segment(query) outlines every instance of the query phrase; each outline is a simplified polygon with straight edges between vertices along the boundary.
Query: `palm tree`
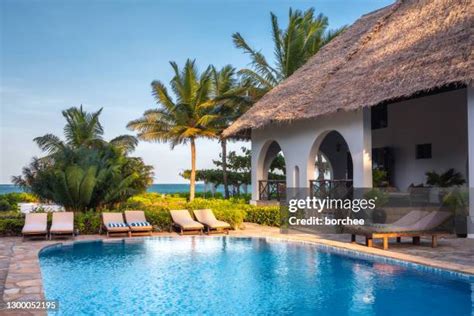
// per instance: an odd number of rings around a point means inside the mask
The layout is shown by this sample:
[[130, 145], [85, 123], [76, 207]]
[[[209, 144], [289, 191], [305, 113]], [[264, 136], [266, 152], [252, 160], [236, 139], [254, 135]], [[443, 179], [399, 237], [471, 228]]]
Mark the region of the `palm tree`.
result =
[[246, 96], [247, 86], [239, 82], [237, 78], [236, 69], [230, 65], [227, 65], [218, 70], [213, 65], [210, 72], [211, 82], [211, 98], [213, 106], [212, 111], [217, 117], [213, 124], [218, 134], [218, 138], [221, 145], [221, 164], [223, 175], [223, 182], [225, 198], [229, 198], [229, 194], [227, 166], [227, 140], [221, 136], [222, 132], [248, 109], [251, 104], [250, 99]]
[[[102, 147], [108, 143], [102, 138], [104, 131], [99, 119], [102, 108], [95, 112], [86, 112], [82, 105], [79, 107], [72, 107], [61, 112], [66, 121], [64, 129], [65, 142], [57, 136], [53, 134], [47, 134], [33, 139], [41, 149], [51, 155], [44, 158], [47, 158], [59, 152], [63, 152], [68, 148], [95, 148]], [[122, 150], [126, 153], [132, 152], [135, 148], [138, 141], [134, 136], [128, 135], [121, 135], [107, 142], [111, 145]]]
[[206, 69], [200, 76], [193, 60], [188, 59], [182, 71], [174, 61], [170, 63], [174, 71], [174, 75], [170, 83], [171, 88], [175, 96], [175, 100], [170, 96], [164, 84], [159, 81], [152, 81], [153, 96], [160, 107], [146, 111], [142, 117], [128, 123], [127, 127], [132, 130], [138, 131], [138, 138], [145, 141], [164, 142], [169, 142], [172, 150], [176, 145], [190, 143], [191, 153], [190, 197], [193, 201], [195, 194], [196, 168], [196, 139], [201, 137], [208, 138], [216, 138], [217, 130], [212, 125], [219, 116], [211, 112], [213, 105], [209, 98], [210, 92], [210, 68]]
[[102, 142], [103, 128], [99, 120], [99, 117], [102, 111], [102, 108], [96, 112], [91, 113], [85, 112], [82, 105], [78, 108], [75, 106], [61, 112], [67, 122], [64, 128], [64, 134], [67, 142], [62, 141], [58, 136], [51, 134], [47, 134], [43, 136], [34, 138], [34, 140], [42, 150], [50, 154], [53, 154], [64, 150], [68, 146], [75, 148], [82, 146], [89, 147], [94, 146]]
[[242, 50], [251, 57], [251, 69], [243, 69], [239, 72], [254, 85], [259, 90], [256, 97], [260, 97], [292, 74], [300, 67], [307, 62], [308, 59], [316, 53], [326, 44], [345, 29], [345, 27], [334, 30], [327, 30], [328, 26], [328, 18], [321, 14], [315, 16], [313, 7], [304, 12], [297, 10], [293, 11], [290, 7], [289, 14], [289, 21], [286, 29], [281, 29], [275, 14], [271, 13], [271, 21], [274, 46], [275, 62], [273, 66], [270, 64], [262, 53], [250, 47], [240, 33], [233, 33], [233, 40], [236, 47]]
[[78, 211], [113, 205], [125, 201], [128, 197], [146, 190], [152, 180], [152, 167], [145, 165], [141, 159], [127, 156], [133, 151], [137, 143], [137, 139], [129, 135], [119, 136], [108, 142], [102, 138], [103, 130], [99, 117], [102, 110], [91, 113], [84, 111], [82, 107], [73, 107], [61, 112], [67, 121], [64, 130], [65, 140], [61, 140], [57, 135], [49, 134], [33, 139], [47, 155], [41, 158], [34, 158], [30, 165], [23, 168], [22, 176], [13, 177], [12, 181], [25, 189], [34, 193], [44, 200], [50, 200], [62, 205], [67, 209]]

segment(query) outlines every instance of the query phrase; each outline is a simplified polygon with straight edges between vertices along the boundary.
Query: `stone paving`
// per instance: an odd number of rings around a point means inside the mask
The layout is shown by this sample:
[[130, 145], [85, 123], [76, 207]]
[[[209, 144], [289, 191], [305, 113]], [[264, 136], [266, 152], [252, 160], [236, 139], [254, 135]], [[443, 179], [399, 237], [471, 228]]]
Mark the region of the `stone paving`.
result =
[[[438, 248], [431, 248], [429, 240], [422, 240], [421, 245], [414, 245], [408, 240], [399, 244], [391, 242], [389, 250], [380, 249], [377, 243], [372, 249], [360, 244], [350, 243], [350, 235], [313, 235], [297, 233], [293, 234], [282, 234], [278, 228], [269, 227], [246, 223], [244, 230], [231, 231], [230, 236], [275, 238], [281, 240], [318, 244], [375, 255], [397, 259], [430, 266], [474, 275], [474, 240], [451, 237], [440, 238]], [[38, 256], [39, 251], [46, 246], [61, 243], [71, 243], [71, 240], [55, 240], [51, 241], [39, 240], [29, 240], [24, 242], [19, 238], [0, 238], [0, 315], [45, 315], [44, 311], [9, 311], [5, 309], [5, 302], [19, 301], [44, 300], [44, 294]], [[106, 239], [105, 236], [93, 235], [77, 236], [75, 240], [89, 240]], [[178, 236], [174, 233], [155, 233], [154, 236]]]

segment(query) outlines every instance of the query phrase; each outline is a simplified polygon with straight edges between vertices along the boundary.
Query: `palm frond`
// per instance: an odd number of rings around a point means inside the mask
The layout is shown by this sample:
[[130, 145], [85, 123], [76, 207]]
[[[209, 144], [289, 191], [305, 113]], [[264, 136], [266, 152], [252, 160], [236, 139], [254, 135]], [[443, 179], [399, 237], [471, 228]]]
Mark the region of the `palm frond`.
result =
[[138, 142], [137, 138], [131, 135], [120, 135], [120, 136], [113, 138], [110, 142], [113, 146], [117, 147], [122, 150], [126, 153], [130, 153], [131, 152], [135, 149], [138, 144]]
[[41, 150], [49, 154], [52, 154], [60, 151], [64, 149], [65, 148], [65, 144], [56, 136], [52, 134], [46, 134], [46, 135], [39, 137], [34, 138], [33, 141], [37, 143]]

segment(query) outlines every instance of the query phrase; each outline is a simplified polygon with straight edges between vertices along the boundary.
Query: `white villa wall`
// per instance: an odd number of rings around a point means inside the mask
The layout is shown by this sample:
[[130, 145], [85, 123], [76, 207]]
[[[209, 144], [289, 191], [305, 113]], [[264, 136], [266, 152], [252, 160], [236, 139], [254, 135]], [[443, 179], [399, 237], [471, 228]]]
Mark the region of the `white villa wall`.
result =
[[[314, 179], [314, 163], [318, 148], [328, 133], [335, 130], [340, 133], [346, 142], [352, 155], [354, 172], [354, 186], [359, 187], [372, 187], [370, 128], [370, 111], [368, 115], [366, 109], [352, 112], [341, 112], [321, 118], [309, 120], [301, 120], [294, 124], [273, 124], [260, 129], [252, 130], [252, 199], [258, 200], [258, 180], [266, 180], [264, 168], [266, 153], [272, 140], [279, 144], [285, 158], [287, 173], [287, 187], [309, 187], [309, 180]], [[299, 171], [297, 177], [293, 176], [296, 166]], [[299, 183], [295, 183], [295, 179], [299, 179]]]
[[[466, 89], [462, 89], [396, 103], [388, 105], [388, 128], [372, 130], [372, 143], [374, 148], [383, 147], [393, 147], [395, 160], [394, 185], [401, 190], [406, 190], [411, 183], [418, 184], [425, 182], [425, 172], [433, 170], [443, 172], [452, 167], [462, 173], [467, 180], [467, 161], [468, 157], [467, 130]], [[432, 143], [432, 159], [416, 159], [416, 144]]]

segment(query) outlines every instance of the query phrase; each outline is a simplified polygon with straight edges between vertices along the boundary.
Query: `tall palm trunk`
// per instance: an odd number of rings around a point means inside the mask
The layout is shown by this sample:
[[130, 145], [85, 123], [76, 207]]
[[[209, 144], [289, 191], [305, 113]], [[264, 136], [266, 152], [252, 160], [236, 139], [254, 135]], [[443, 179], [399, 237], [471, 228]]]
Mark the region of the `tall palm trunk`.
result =
[[191, 138], [191, 166], [190, 185], [190, 202], [191, 200], [192, 202], [195, 197], [195, 188], [196, 168], [196, 149], [195, 142], [194, 138]]
[[230, 198], [229, 197], [228, 177], [227, 172], [227, 154], [226, 143], [227, 145], [226, 139], [221, 139], [222, 159], [223, 182], [224, 190], [224, 194], [226, 199]]

